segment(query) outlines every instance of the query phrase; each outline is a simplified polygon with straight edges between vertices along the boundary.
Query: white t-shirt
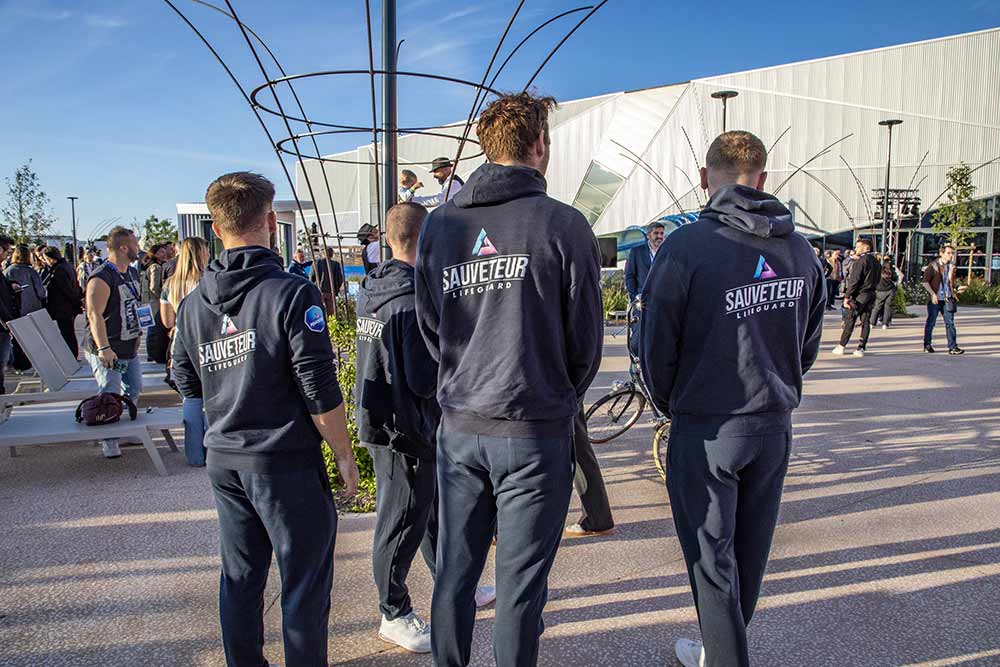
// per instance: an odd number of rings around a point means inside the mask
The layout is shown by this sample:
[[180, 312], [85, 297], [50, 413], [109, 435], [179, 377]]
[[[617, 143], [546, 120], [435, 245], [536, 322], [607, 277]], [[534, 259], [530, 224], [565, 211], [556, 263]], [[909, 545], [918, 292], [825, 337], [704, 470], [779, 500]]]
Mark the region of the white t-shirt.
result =
[[368, 244], [365, 249], [366, 260], [371, 264], [378, 264], [380, 261], [380, 243], [376, 241]]

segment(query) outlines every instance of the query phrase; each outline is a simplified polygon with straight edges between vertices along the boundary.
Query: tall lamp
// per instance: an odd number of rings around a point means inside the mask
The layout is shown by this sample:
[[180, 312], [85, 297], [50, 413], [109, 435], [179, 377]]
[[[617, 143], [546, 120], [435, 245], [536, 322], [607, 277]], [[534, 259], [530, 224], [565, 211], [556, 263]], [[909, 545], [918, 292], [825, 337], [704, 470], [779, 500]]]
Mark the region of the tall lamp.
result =
[[726, 132], [727, 108], [727, 103], [728, 99], [736, 97], [739, 93], [733, 90], [722, 90], [711, 93], [711, 98], [716, 99], [721, 99], [723, 108], [722, 115], [722, 131]]
[[888, 238], [889, 195], [891, 159], [892, 133], [893, 127], [902, 123], [904, 121], [897, 119], [880, 120], [878, 125], [887, 127], [888, 131], [887, 163], [886, 165], [883, 207], [882, 251], [884, 255], [889, 255]]
[[75, 214], [75, 201], [79, 198], [76, 196], [70, 196], [66, 198], [69, 199], [71, 203], [72, 234], [73, 245], [72, 260], [73, 266], [76, 267], [78, 263], [77, 232]]

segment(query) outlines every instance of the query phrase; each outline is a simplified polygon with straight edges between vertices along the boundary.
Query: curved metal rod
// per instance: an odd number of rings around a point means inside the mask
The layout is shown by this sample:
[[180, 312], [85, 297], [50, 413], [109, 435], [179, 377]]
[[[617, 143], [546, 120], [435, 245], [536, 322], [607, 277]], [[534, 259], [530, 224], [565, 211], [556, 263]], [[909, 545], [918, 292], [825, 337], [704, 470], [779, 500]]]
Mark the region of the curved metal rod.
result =
[[828, 153], [836, 145], [853, 136], [853, 132], [837, 140], [824, 148], [819, 152], [808, 160], [800, 167], [782, 181], [772, 193], [775, 196], [799, 171], [809, 165], [810, 163]]
[[376, 206], [378, 227], [380, 234], [380, 260], [382, 255], [382, 248], [385, 243], [383, 217], [384, 213], [382, 209], [380, 177], [378, 165], [379, 161], [378, 144], [378, 131], [376, 94], [375, 87], [375, 75], [370, 10], [370, 0], [365, 0], [365, 4], [369, 65], [369, 71], [372, 117], [373, 150], [375, 166]]
[[[249, 97], [258, 109], [275, 116], [281, 116], [280, 112], [270, 108], [258, 101], [257, 97], [263, 89], [276, 86], [282, 83], [316, 77], [350, 75], [360, 75], [369, 76], [371, 72], [367, 70], [328, 70], [290, 75], [268, 80], [259, 85], [250, 92]], [[417, 72], [403, 71], [395, 71], [395, 75], [428, 79], [465, 85], [474, 88], [483, 88], [477, 83], [448, 76]], [[302, 123], [338, 129], [349, 129], [371, 131], [371, 127], [349, 126], [329, 123], [292, 116], [286, 116], [289, 120]], [[373, 69], [374, 75], [386, 75], [388, 70], [378, 69]], [[487, 88], [487, 92], [500, 95], [498, 91]], [[419, 128], [423, 129], [435, 129], [433, 128]]]
[[[170, 0], [163, 1], [183, 20], [209, 50], [226, 73], [244, 99], [258, 121], [277, 157], [289, 186], [294, 194], [295, 186], [287, 167], [274, 145], [274, 140], [268, 128], [243, 87], [232, 71], [209, 41], [176, 5]], [[304, 222], [305, 217], [300, 200], [296, 196], [296, 204], [301, 218]]]
[[791, 130], [791, 126], [788, 126], [776, 139], [768, 150], [766, 155], [770, 156], [770, 155], [776, 146], [785, 135]]
[[595, 6], [569, 31], [551, 51], [522, 89], [526, 92], [530, 86], [555, 54], [563, 45], [586, 21], [606, 4], [609, 0], [603, 0]]
[[[321, 136], [358, 133], [359, 131], [353, 130], [338, 129], [338, 130], [317, 131], [301, 133], [282, 139], [276, 143], [276, 147], [283, 153], [293, 155], [285, 146], [287, 142], [305, 138], [313, 138]], [[306, 159], [336, 163], [351, 164], [362, 166], [378, 166], [373, 162], [363, 162], [355, 160], [339, 160], [323, 157], [317, 149], [317, 155], [302, 155]], [[459, 140], [458, 136], [441, 133], [420, 131], [412, 134], [423, 136], [431, 136]], [[400, 165], [417, 166], [429, 164], [428, 162], [408, 162], [399, 162]], [[469, 139], [470, 142], [479, 145], [478, 141]], [[481, 152], [473, 157], [482, 156]], [[367, 132], [367, 129], [359, 132]]]
[[929, 175], [924, 175], [916, 184], [913, 189], [919, 190], [919, 189], [923, 182], [927, 179]]
[[[996, 162], [1000, 161], [1000, 155], [990, 160], [979, 165], [975, 168], [970, 170], [969, 174], [970, 176], [977, 171]], [[947, 193], [949, 188], [945, 188], [925, 209], [925, 211], [931, 210], [936, 203]]]
[[[491, 79], [488, 87], [492, 88], [500, 75], [506, 66], [523, 45], [527, 42], [537, 33], [547, 26], [561, 18], [581, 11], [585, 11], [594, 7], [592, 6], [585, 6], [563, 12], [549, 19], [538, 26], [520, 41], [508, 55]], [[477, 109], [476, 114], [478, 116], [485, 101], [485, 96]]]
[[701, 167], [700, 162], [694, 148], [689, 136], [685, 128], [681, 125], [681, 130], [685, 138], [696, 164], [696, 166], [700, 173]]
[[[842, 199], [839, 196], [828, 184], [817, 176], [802, 168], [801, 172], [816, 182], [828, 193], [836, 200], [847, 217], [851, 225], [853, 231], [857, 231], [857, 227], [853, 216]], [[793, 163], [789, 162], [789, 166], [796, 167]]]
[[457, 170], [466, 141], [471, 130], [472, 123], [487, 79], [502, 46], [520, 11], [524, 4], [525, 0], [520, 0], [494, 50], [472, 103], [453, 165], [444, 192], [442, 204], [448, 201], [455, 174]]
[[866, 211], [869, 222], [874, 220], [873, 211], [869, 199], [869, 194], [865, 189], [863, 185], [851, 166], [845, 158], [841, 154], [840, 159], [848, 169], [861, 194], [861, 199]]
[[650, 165], [632, 150], [612, 138], [611, 142], [623, 150], [628, 154], [620, 154], [642, 168], [658, 182], [666, 191], [674, 202], [680, 213], [685, 212], [679, 201], [663, 179], [655, 171]]
[[925, 152], [925, 153], [918, 164], [910, 181], [906, 189], [911, 189], [914, 181], [929, 154], [929, 150]]
[[695, 192], [695, 197], [700, 209], [702, 205], [700, 194], [701, 189], [699, 184], [694, 183], [690, 177], [685, 171], [675, 164], [674, 167], [679, 171], [680, 171], [685, 178], [692, 187], [692, 188], [689, 192]]
[[[321, 161], [320, 166], [330, 204], [335, 233], [339, 238], [340, 232], [335, 203], [325, 163]], [[331, 291], [334, 287], [333, 282], [333, 270], [328, 261], [329, 248], [326, 242], [326, 234], [318, 208], [315, 208], [317, 225], [321, 235], [321, 241], [324, 251], [324, 259], [327, 263]], [[267, 44], [251, 26], [243, 24], [246, 29], [268, 54], [283, 77], [287, 74], [276, 55]], [[237, 18], [223, 9], [204, 0], [191, 0], [196, 3], [211, 9], [234, 21], [238, 22]], [[303, 118], [307, 117], [304, 107], [291, 81], [287, 85]], [[342, 244], [338, 242], [338, 250], [341, 266], [345, 266], [346, 262]], [[308, 246], [310, 257], [315, 267], [317, 259], [313, 245], [310, 241]], [[302, 217], [302, 228], [308, 240], [310, 235], [306, 220]], [[314, 137], [312, 142], [317, 155], [321, 152]], [[312, 130], [311, 123], [306, 121], [307, 129]], [[292, 154], [282, 148], [281, 151], [286, 154]], [[305, 168], [303, 172], [305, 178]]]

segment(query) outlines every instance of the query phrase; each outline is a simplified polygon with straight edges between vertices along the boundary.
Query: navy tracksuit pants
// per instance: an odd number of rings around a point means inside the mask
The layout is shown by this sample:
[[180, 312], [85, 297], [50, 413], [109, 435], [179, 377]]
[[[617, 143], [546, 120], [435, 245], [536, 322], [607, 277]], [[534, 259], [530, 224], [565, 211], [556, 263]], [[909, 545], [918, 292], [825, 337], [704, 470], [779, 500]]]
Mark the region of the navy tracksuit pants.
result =
[[264, 667], [268, 664], [263, 655], [264, 635], [264, 593], [273, 552], [277, 559], [281, 580], [281, 601], [285, 667], [328, 667], [328, 633], [337, 515], [326, 472], [322, 465], [302, 471], [275, 473], [251, 473], [231, 470], [209, 465], [208, 470], [219, 517], [222, 570], [220, 582], [220, 614], [224, 649], [228, 667]]
[[749, 667], [746, 630], [756, 606], [777, 520], [784, 478], [787, 470], [791, 441], [791, 431], [753, 435], [718, 435], [705, 432], [683, 433], [675, 421], [670, 434], [668, 458], [669, 466], [667, 485], [675, 525], [682, 548], [698, 613], [707, 667]]
[[433, 656], [436, 667], [463, 667], [469, 664], [476, 609], [474, 597], [496, 527], [496, 614], [493, 632], [494, 657], [497, 667], [531, 667], [537, 663], [539, 639], [543, 629], [542, 612], [547, 599], [547, 580], [561, 538], [573, 485], [574, 470], [572, 436], [546, 439], [488, 437], [451, 431], [442, 426], [439, 430], [437, 460], [439, 502], [437, 564], [431, 623]]

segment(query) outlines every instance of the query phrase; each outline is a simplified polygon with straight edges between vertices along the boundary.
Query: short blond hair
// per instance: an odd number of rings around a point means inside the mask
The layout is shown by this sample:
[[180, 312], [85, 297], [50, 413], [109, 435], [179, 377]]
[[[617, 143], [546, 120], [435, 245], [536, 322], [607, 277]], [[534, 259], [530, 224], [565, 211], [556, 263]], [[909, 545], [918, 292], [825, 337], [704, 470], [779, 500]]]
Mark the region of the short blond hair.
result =
[[750, 132], [739, 130], [724, 132], [714, 140], [709, 148], [706, 159], [706, 166], [711, 171], [724, 172], [729, 175], [751, 174], [763, 172], [766, 168], [767, 154], [766, 148], [760, 139]]
[[211, 183], [206, 192], [205, 200], [213, 220], [225, 234], [236, 236], [241, 236], [252, 231], [257, 220], [272, 207], [275, 194], [275, 188], [272, 182], [261, 175], [249, 172], [233, 172], [221, 176]]
[[386, 218], [386, 235], [389, 245], [397, 252], [407, 251], [416, 248], [422, 225], [428, 213], [427, 209], [419, 203], [411, 202], [406, 202], [395, 205], [389, 209]]

